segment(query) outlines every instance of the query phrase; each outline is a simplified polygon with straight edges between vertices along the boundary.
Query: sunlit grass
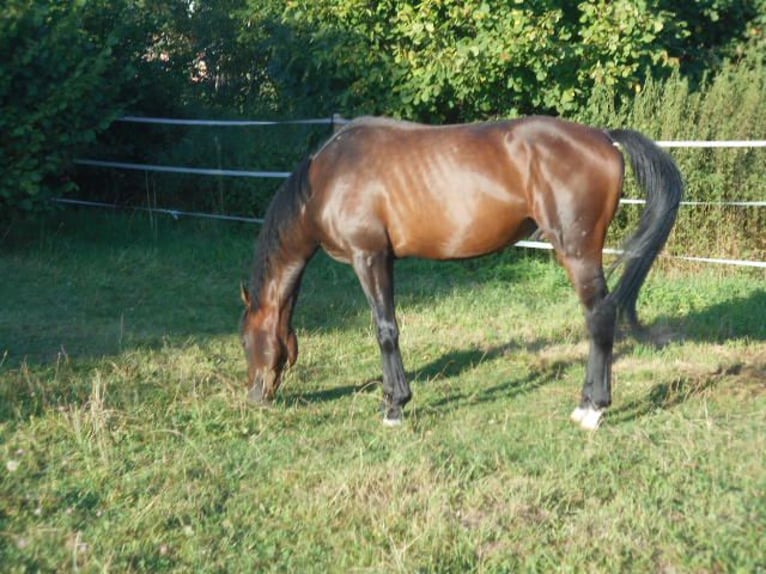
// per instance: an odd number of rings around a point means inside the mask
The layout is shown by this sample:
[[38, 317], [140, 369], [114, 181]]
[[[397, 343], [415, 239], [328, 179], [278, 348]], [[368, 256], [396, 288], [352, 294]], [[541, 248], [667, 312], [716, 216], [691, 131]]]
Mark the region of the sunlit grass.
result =
[[567, 421], [579, 394], [587, 351], [582, 314], [563, 271], [546, 257], [516, 252], [465, 263], [400, 262], [397, 277], [402, 350], [415, 395], [401, 430], [380, 425], [379, 359], [369, 312], [351, 270], [320, 256], [309, 268], [296, 318], [301, 353], [272, 409], [255, 408], [245, 402], [243, 360], [237, 334], [237, 280], [246, 276], [254, 229], [159, 221], [158, 227], [116, 216], [86, 227], [72, 215], [63, 226], [4, 243], [0, 259], [2, 306], [0, 313], [0, 519], [0, 563], [6, 571], [434, 571], [756, 571], [765, 566], [766, 482], [766, 298], [763, 274], [671, 267], [652, 274], [638, 309], [650, 328], [647, 340], [624, 337], [617, 345], [614, 406], [599, 432], [585, 434]]

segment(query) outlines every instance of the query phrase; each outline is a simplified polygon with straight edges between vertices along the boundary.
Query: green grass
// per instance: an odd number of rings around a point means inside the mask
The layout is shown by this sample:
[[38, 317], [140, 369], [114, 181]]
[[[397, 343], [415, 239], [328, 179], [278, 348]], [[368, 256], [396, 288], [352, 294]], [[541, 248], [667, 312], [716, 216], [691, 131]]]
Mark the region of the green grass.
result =
[[529, 571], [754, 572], [766, 569], [766, 293], [763, 273], [662, 263], [646, 285], [638, 310], [650, 328], [650, 341], [622, 338], [617, 347], [614, 405], [598, 433], [582, 432], [567, 420], [579, 394], [587, 349], [581, 310], [562, 270], [545, 255], [517, 250], [465, 263], [399, 262], [397, 274], [401, 344], [415, 394], [402, 429], [387, 429], [380, 422], [379, 360], [369, 312], [351, 270], [320, 255], [309, 267], [295, 321], [302, 352], [272, 409], [253, 408], [244, 399], [245, 366], [238, 340], [238, 280], [247, 276], [255, 228], [69, 212], [56, 224], [13, 228], [0, 245], [0, 563], [3, 571], [107, 571], [486, 572]]

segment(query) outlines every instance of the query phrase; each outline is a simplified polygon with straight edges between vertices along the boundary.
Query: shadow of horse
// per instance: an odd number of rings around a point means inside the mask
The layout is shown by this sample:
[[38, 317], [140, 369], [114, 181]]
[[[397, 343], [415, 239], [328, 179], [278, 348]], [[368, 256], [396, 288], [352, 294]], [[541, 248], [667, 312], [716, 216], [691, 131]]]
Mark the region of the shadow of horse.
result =
[[[711, 344], [722, 344], [735, 339], [746, 339], [752, 342], [766, 341], [766, 291], [758, 290], [745, 297], [736, 297], [682, 317], [676, 316], [661, 316], [638, 335], [638, 342], [660, 349], [672, 343], [688, 341]], [[760, 395], [766, 393], [766, 351], [762, 354], [743, 355], [732, 364], [721, 366], [706, 373], [680, 374], [671, 380], [654, 384], [644, 397], [622, 404], [617, 404], [607, 412], [609, 423], [629, 422], [658, 411], [672, 409], [691, 399], [702, 397], [712, 392], [728, 380], [737, 379], [739, 391]]]
[[694, 376], [679, 376], [668, 382], [658, 383], [651, 388], [646, 396], [615, 407], [609, 410], [607, 415], [609, 423], [624, 423], [633, 421], [656, 412], [670, 410], [691, 399], [702, 397], [712, 392], [728, 379], [735, 377], [747, 384], [740, 386], [739, 390], [743, 392], [747, 391], [753, 394], [766, 394], [766, 362], [758, 366], [746, 366], [739, 364], [728, 367], [720, 367], [712, 372]]
[[[516, 352], [535, 353], [548, 346], [551, 342], [542, 340], [527, 344], [512, 342], [492, 347], [488, 349], [475, 348], [450, 352], [421, 367], [412, 373], [413, 380], [421, 380], [426, 384], [433, 384], [440, 380], [459, 376], [465, 372], [473, 369], [485, 362], [489, 362]], [[511, 379], [490, 387], [474, 391], [469, 389], [443, 397], [429, 404], [429, 408], [437, 408], [454, 402], [469, 401], [473, 403], [485, 403], [500, 397], [509, 398], [529, 393], [560, 378], [565, 370], [572, 366], [575, 361], [558, 360], [547, 363], [520, 379]]]
[[[419, 386], [436, 384], [440, 381], [454, 378], [474, 369], [483, 363], [492, 361], [515, 351], [534, 352], [546, 347], [548, 343], [541, 341], [526, 345], [521, 345], [515, 342], [494, 346], [488, 349], [474, 348], [451, 351], [406, 374], [416, 390]], [[564, 372], [573, 365], [576, 361], [555, 360], [519, 379], [511, 379], [488, 388], [474, 387], [442, 397], [424, 406], [429, 409], [438, 409], [450, 404], [463, 402], [480, 403], [490, 402], [502, 397], [510, 398], [529, 393], [560, 378]], [[382, 384], [382, 377], [376, 377], [365, 381], [358, 385], [346, 385], [327, 389], [298, 393], [282, 399], [289, 405], [309, 404], [331, 401], [361, 393], [380, 393], [379, 388]]]
[[736, 297], [688, 314], [683, 316], [674, 315], [660, 316], [637, 338], [642, 342], [660, 348], [674, 342], [691, 341], [706, 343], [724, 343], [729, 340], [746, 338], [752, 341], [766, 341], [766, 289], [756, 291], [744, 297]]
[[[670, 344], [686, 341], [715, 344], [721, 344], [733, 339], [745, 338], [754, 341], [766, 341], [766, 291], [760, 290], [745, 297], [733, 298], [681, 317], [674, 315], [661, 316], [634, 336], [627, 332], [622, 332], [620, 345], [615, 354], [615, 360], [633, 353], [638, 345], [646, 345], [660, 349]], [[707, 373], [680, 374], [671, 380], [654, 384], [643, 397], [621, 404], [619, 400], [608, 412], [610, 424], [630, 422], [660, 410], [670, 410], [688, 401], [712, 392], [725, 380], [737, 377], [747, 383], [750, 391], [760, 394], [766, 392], [766, 354], [743, 360]], [[409, 379], [416, 386], [437, 384], [442, 381], [458, 377], [482, 364], [516, 352], [536, 353], [552, 345], [552, 341], [541, 340], [523, 344], [515, 341], [487, 348], [472, 348], [452, 350], [407, 373]], [[588, 357], [559, 358], [543, 364], [522, 378], [508, 380], [488, 388], [467, 388], [429, 402], [422, 408], [437, 409], [460, 403], [480, 403], [527, 394], [560, 378], [567, 369]], [[296, 394], [285, 399], [288, 404], [326, 402], [365, 392], [379, 392], [382, 378], [374, 378], [355, 385], [350, 385]]]

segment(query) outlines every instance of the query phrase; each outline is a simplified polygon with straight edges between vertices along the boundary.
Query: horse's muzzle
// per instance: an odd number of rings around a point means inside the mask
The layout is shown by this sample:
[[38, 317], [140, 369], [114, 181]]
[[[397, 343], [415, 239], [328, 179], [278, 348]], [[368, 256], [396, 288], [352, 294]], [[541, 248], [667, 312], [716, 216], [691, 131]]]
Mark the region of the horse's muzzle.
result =
[[269, 406], [273, 402], [275, 391], [274, 383], [277, 377], [269, 373], [267, 374], [257, 374], [254, 378], [252, 386], [249, 389], [247, 395], [249, 401], [256, 404], [264, 406]]
[[262, 385], [256, 384], [249, 388], [247, 395], [248, 400], [253, 403], [262, 404], [264, 403]]

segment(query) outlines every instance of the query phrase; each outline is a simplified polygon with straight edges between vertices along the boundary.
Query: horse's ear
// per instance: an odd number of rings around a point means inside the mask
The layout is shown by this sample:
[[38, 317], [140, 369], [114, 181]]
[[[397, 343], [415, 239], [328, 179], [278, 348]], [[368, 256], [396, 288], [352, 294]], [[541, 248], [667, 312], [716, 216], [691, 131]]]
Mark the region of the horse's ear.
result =
[[245, 307], [249, 308], [251, 301], [250, 294], [243, 280], [240, 284], [240, 295]]

